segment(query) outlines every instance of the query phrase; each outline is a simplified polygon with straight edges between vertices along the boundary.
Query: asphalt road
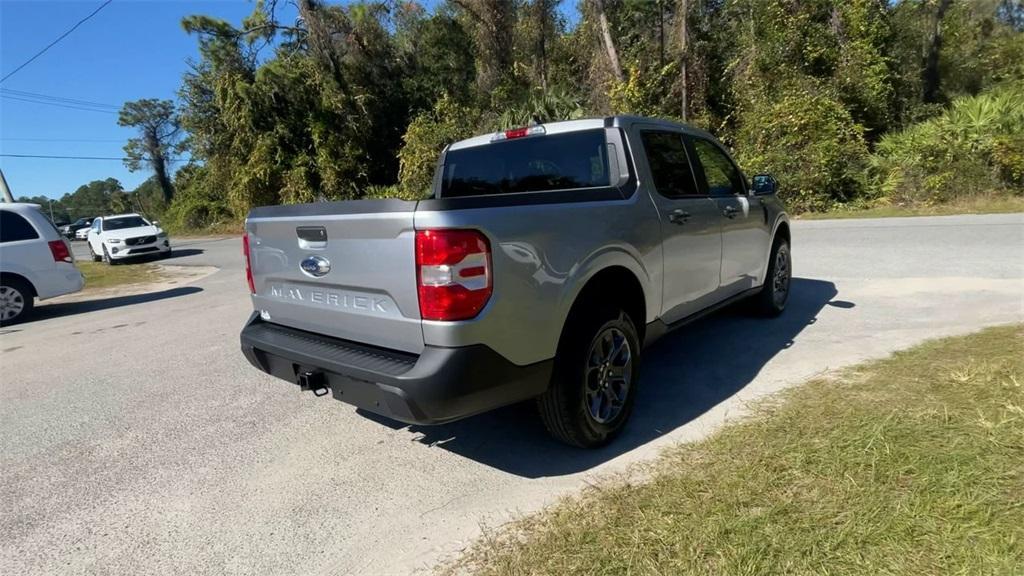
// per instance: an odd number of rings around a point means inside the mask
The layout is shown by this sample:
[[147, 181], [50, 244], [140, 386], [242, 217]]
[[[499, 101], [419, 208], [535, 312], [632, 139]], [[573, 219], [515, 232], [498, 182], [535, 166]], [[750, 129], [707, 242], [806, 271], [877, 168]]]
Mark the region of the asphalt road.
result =
[[142, 296], [111, 297], [99, 302], [40, 306], [41, 319], [0, 331], [0, 510], [0, 574], [407, 574], [457, 551], [482, 528], [537, 509], [603, 475], [620, 472], [672, 442], [700, 438], [743, 411], [750, 401], [828, 370], [885, 354], [927, 338], [968, 332], [987, 325], [1024, 321], [1024, 214], [900, 219], [797, 222], [794, 227], [795, 278], [789, 310], [777, 320], [751, 319], [736, 310], [724, 311], [664, 339], [646, 354], [637, 407], [628, 432], [608, 449], [587, 452], [566, 448], [549, 441], [528, 406], [514, 407], [438, 428], [408, 428], [365, 415], [328, 397], [319, 398], [254, 371], [239, 353], [237, 334], [249, 311], [238, 239], [176, 244], [175, 264], [215, 265], [222, 270], [193, 284]]

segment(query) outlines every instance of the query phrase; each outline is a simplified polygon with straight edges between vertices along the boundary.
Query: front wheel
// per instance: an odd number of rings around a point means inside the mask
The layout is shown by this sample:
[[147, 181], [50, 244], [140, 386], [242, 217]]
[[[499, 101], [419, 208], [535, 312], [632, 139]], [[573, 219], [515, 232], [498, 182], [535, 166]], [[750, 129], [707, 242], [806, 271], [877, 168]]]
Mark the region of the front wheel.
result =
[[103, 257], [100, 255], [96, 254], [92, 247], [91, 243], [87, 243], [91, 257], [93, 262], [98, 262], [102, 261]]
[[0, 287], [0, 326], [4, 326], [22, 321], [31, 313], [34, 305], [34, 299], [32, 290], [26, 283], [16, 278], [4, 279]]
[[105, 245], [102, 248], [102, 260], [108, 264], [108, 265], [113, 266], [115, 263], [114, 259], [110, 255]]
[[792, 270], [792, 263], [789, 244], [785, 239], [779, 238], [774, 242], [764, 283], [761, 290], [753, 299], [754, 308], [757, 313], [764, 316], [773, 317], [780, 315], [784, 310], [789, 298]]
[[640, 345], [637, 331], [629, 315], [620, 310], [601, 313], [586, 312], [571, 324], [556, 358], [553, 378], [548, 390], [538, 399], [541, 417], [549, 433], [557, 439], [567, 444], [585, 448], [594, 448], [607, 444], [622, 431], [632, 411], [639, 377]]

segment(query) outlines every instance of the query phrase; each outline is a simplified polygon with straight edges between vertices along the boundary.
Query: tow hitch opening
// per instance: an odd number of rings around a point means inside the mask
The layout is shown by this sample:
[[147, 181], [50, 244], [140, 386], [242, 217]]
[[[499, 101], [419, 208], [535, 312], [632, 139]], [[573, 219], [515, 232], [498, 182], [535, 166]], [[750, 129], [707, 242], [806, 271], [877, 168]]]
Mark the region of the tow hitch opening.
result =
[[323, 372], [315, 371], [299, 371], [297, 377], [297, 382], [302, 390], [311, 390], [317, 397], [328, 394], [327, 380]]

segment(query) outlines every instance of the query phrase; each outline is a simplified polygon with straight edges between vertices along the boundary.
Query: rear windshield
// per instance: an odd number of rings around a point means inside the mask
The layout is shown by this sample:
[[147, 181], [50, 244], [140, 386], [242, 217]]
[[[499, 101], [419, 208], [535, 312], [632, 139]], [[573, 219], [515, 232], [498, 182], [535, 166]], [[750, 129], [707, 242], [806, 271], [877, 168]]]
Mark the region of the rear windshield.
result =
[[603, 129], [597, 129], [561, 134], [531, 136], [518, 139], [507, 140], [448, 152], [445, 158], [441, 197], [452, 197], [605, 187], [610, 185], [606, 143]]
[[125, 217], [104, 219], [102, 224], [105, 231], [140, 227], [144, 227], [149, 225], [145, 220], [137, 216], [131, 216]]

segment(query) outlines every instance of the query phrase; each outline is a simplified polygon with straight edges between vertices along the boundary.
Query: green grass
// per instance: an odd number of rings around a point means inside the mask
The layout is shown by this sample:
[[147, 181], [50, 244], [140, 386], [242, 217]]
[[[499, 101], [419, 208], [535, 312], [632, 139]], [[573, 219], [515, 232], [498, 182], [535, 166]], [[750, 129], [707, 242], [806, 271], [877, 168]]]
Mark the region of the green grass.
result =
[[87, 290], [156, 282], [163, 278], [159, 267], [153, 264], [143, 263], [123, 263], [111, 266], [105, 263], [79, 260], [75, 264], [85, 277], [85, 289]]
[[479, 540], [458, 562], [441, 567], [440, 572], [494, 575], [755, 574], [1023, 574], [1024, 564], [1024, 327], [993, 328], [973, 335], [930, 342], [883, 360], [844, 371], [838, 378], [814, 380], [762, 406], [752, 418], [727, 427], [703, 442], [679, 446], [664, 453], [647, 482], [609, 481]]
[[892, 206], [880, 206], [869, 208], [855, 208], [841, 209], [820, 213], [805, 213], [798, 216], [799, 219], [833, 219], [872, 218], [969, 214], [980, 214], [1013, 213], [1024, 212], [1024, 197], [1018, 196], [1001, 196], [987, 197], [983, 196], [975, 198], [959, 200], [951, 203], [912, 207]]

